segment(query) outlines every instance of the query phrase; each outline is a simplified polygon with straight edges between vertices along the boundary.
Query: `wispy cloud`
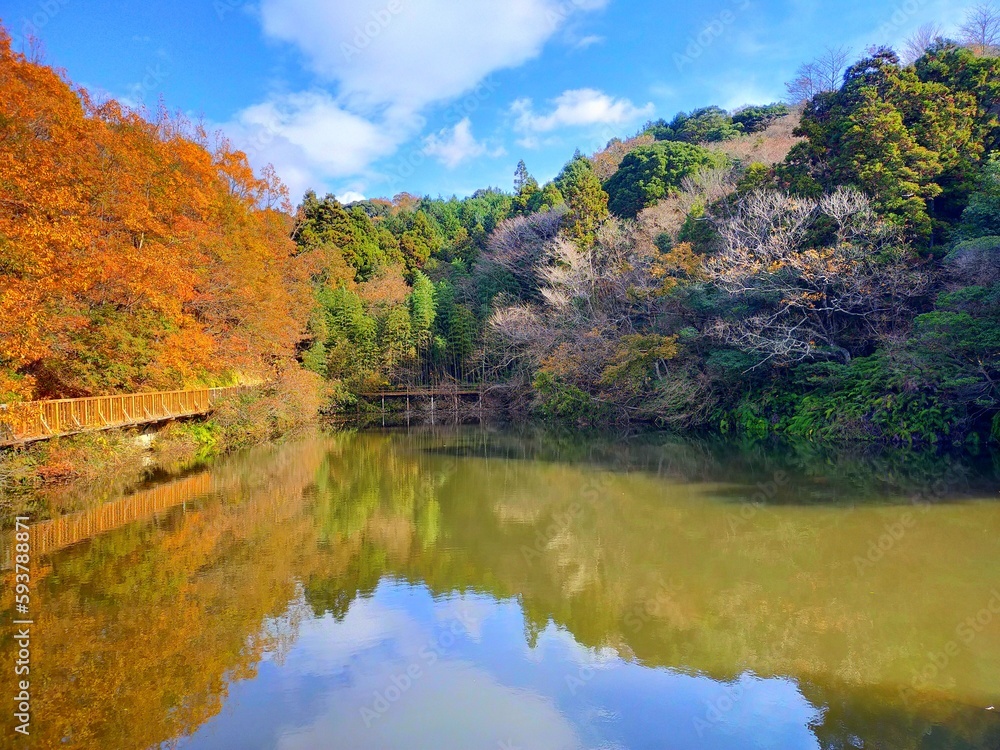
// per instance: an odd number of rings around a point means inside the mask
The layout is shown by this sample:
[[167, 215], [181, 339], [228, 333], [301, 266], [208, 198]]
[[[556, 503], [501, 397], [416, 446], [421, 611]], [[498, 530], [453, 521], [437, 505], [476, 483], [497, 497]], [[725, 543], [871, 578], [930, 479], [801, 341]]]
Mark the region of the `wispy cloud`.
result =
[[340, 85], [342, 96], [358, 107], [388, 105], [418, 109], [430, 103], [443, 101], [469, 90], [491, 72], [520, 65], [541, 53], [544, 44], [570, 17], [584, 10], [595, 10], [604, 6], [608, 0], [506, 0], [500, 3], [493, 0], [375, 0], [262, 0], [261, 15], [265, 32], [271, 37], [294, 44], [304, 55], [311, 70]]
[[532, 99], [523, 98], [516, 100], [511, 107], [511, 112], [516, 116], [515, 126], [518, 131], [540, 133], [552, 131], [560, 128], [601, 124], [624, 124], [652, 114], [654, 107], [651, 102], [640, 108], [624, 97], [616, 99], [596, 89], [577, 89], [566, 91], [552, 101], [553, 109], [546, 114], [536, 113]]
[[595, 45], [603, 43], [606, 39], [602, 36], [596, 35], [587, 35], [576, 41], [573, 48], [582, 50]]
[[485, 155], [496, 157], [504, 155], [506, 151], [501, 147], [490, 150], [487, 145], [477, 140], [472, 133], [471, 120], [467, 116], [452, 128], [446, 128], [426, 138], [424, 144], [424, 153], [437, 159], [449, 169], [453, 169], [464, 162], [477, 157]]

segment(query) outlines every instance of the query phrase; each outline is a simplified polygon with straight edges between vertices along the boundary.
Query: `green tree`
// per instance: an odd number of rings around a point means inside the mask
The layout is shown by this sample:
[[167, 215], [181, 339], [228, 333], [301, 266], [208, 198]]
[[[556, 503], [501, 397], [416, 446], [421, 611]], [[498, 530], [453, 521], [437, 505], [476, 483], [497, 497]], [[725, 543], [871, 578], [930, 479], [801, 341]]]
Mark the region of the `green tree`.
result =
[[609, 208], [619, 216], [633, 218], [644, 208], [653, 204], [678, 188], [682, 179], [702, 168], [720, 165], [724, 158], [702, 147], [685, 143], [663, 142], [634, 149], [624, 159], [619, 169], [605, 184], [609, 197]]
[[411, 358], [414, 354], [413, 334], [410, 315], [405, 307], [396, 305], [390, 308], [385, 316], [382, 329], [382, 349], [384, 362], [390, 371], [403, 361]]
[[644, 132], [652, 135], [657, 141], [674, 141], [691, 143], [714, 142], [729, 140], [744, 133], [744, 125], [735, 122], [726, 111], [716, 106], [707, 106], [688, 113], [679, 112], [669, 124], [663, 119], [647, 124]]
[[755, 133], [763, 130], [775, 120], [788, 114], [790, 110], [786, 104], [780, 103], [773, 103], [768, 105], [754, 106], [749, 106], [739, 109], [732, 117], [733, 124], [742, 128], [743, 133]]
[[984, 150], [981, 134], [982, 106], [973, 94], [954, 83], [959, 77], [944, 61], [933, 65], [921, 60], [916, 67], [903, 68], [894, 52], [881, 48], [849, 68], [839, 91], [818, 94], [806, 107], [798, 133], [808, 140], [795, 146], [777, 172], [783, 186], [797, 194], [813, 197], [842, 185], [854, 186], [872, 197], [876, 210], [894, 222], [908, 227], [912, 235], [929, 238], [933, 225], [929, 202], [943, 194], [943, 200], [935, 202], [935, 212], [939, 217], [950, 201], [963, 200]]
[[978, 190], [972, 194], [961, 216], [959, 231], [963, 238], [970, 239], [991, 236], [1000, 236], [1000, 157], [995, 155], [985, 166], [979, 184]]
[[565, 166], [555, 181], [555, 185], [564, 198], [568, 209], [563, 222], [563, 230], [568, 237], [582, 249], [590, 248], [596, 240], [597, 230], [608, 217], [608, 195], [604, 190], [589, 160], [577, 153], [573, 159]]
[[442, 248], [442, 239], [425, 212], [421, 210], [414, 215], [410, 226], [402, 235], [400, 239], [400, 246], [407, 268], [412, 271], [423, 266], [431, 256]]
[[541, 198], [541, 192], [538, 182], [528, 171], [525, 163], [522, 159], [517, 166], [514, 183], [515, 193], [511, 208], [511, 215], [528, 215], [536, 210]]
[[[305, 196], [299, 210], [299, 218], [294, 237], [301, 250], [320, 250], [326, 253], [337, 253], [353, 268], [358, 281], [364, 281], [375, 275], [379, 269], [392, 259], [395, 242], [387, 242], [362, 207], [357, 206], [347, 209], [331, 194], [320, 200], [313, 191], [308, 191]], [[321, 281], [336, 281], [324, 277]], [[327, 262], [328, 269], [334, 264]]]
[[355, 386], [363, 384], [376, 374], [381, 366], [378, 336], [378, 322], [364, 309], [364, 303], [356, 293], [342, 287], [334, 289], [325, 288], [319, 292], [318, 299], [325, 312], [329, 334], [326, 346], [328, 352], [327, 377], [338, 379]]
[[539, 210], [547, 210], [563, 204], [565, 200], [561, 192], [554, 182], [548, 182], [542, 190]]
[[851, 182], [866, 193], [875, 197], [875, 207], [883, 213], [907, 224], [919, 234], [925, 235], [930, 233], [930, 219], [926, 210], [926, 201], [940, 194], [942, 189], [932, 179], [941, 173], [941, 165], [936, 153], [920, 145], [904, 123], [902, 114], [893, 104], [882, 100], [876, 87], [865, 87], [861, 94], [861, 100], [847, 118], [846, 128], [840, 143], [842, 151], [834, 158], [838, 168], [852, 176]]
[[434, 285], [422, 271], [415, 271], [413, 287], [409, 300], [409, 305], [413, 338], [416, 348], [420, 351], [426, 350], [431, 340], [436, 313]]

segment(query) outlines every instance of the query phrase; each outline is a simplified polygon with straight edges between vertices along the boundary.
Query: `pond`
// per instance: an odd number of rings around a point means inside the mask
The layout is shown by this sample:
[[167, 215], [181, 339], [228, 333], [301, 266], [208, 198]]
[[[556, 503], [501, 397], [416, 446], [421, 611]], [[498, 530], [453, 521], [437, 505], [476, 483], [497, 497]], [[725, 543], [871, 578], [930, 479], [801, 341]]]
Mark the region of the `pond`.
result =
[[[841, 454], [786, 446], [739, 445], [665, 437], [576, 436], [531, 430], [438, 427], [312, 435], [234, 456], [110, 506], [33, 528], [32, 734], [19, 748], [367, 748], [523, 750], [650, 748], [1000, 748], [1000, 464], [987, 457]], [[15, 667], [8, 624], [14, 619], [11, 570], [3, 570], [3, 685]]]

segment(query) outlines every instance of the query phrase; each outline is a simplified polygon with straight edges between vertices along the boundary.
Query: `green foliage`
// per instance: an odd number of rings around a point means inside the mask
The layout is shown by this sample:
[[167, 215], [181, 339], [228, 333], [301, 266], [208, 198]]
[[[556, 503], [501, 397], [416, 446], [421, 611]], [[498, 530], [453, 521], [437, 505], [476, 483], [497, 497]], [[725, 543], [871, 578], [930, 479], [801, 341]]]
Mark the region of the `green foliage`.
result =
[[915, 237], [930, 238], [934, 225], [928, 203], [935, 198], [936, 219], [958, 218], [954, 206], [966, 201], [978, 164], [995, 128], [996, 117], [991, 111], [993, 99], [981, 99], [969, 86], [981, 86], [984, 79], [996, 78], [999, 63], [976, 63], [977, 72], [971, 79], [959, 70], [973, 63], [966, 54], [946, 47], [932, 50], [913, 67], [902, 67], [893, 51], [881, 48], [848, 69], [841, 90], [816, 96], [807, 106], [798, 132], [808, 140], [793, 147], [785, 163], [776, 170], [783, 185], [796, 194], [814, 197], [839, 185], [853, 185], [872, 197], [879, 212], [891, 221], [905, 225]]
[[409, 299], [411, 326], [415, 343], [419, 349], [429, 346], [436, 314], [434, 285], [426, 275], [418, 271], [415, 275], [412, 292]]
[[589, 160], [579, 155], [565, 166], [555, 181], [556, 187], [565, 200], [568, 209], [563, 220], [563, 232], [582, 249], [586, 249], [594, 244], [599, 226], [608, 218], [608, 195], [604, 190]]
[[736, 190], [738, 194], [743, 194], [769, 187], [772, 181], [773, 173], [771, 167], [765, 164], [758, 162], [750, 163], [739, 179], [736, 186]]
[[913, 373], [905, 358], [879, 353], [868, 357], [854, 359], [849, 365], [826, 363], [799, 366], [796, 373], [797, 386], [805, 391], [800, 397], [784, 396], [783, 401], [792, 408], [780, 421], [778, 430], [792, 436], [812, 438], [867, 440], [933, 444], [950, 436], [955, 426], [961, 424], [961, 413], [953, 406], [941, 401], [932, 390], [913, 387], [911, 380]]
[[412, 271], [423, 266], [431, 256], [441, 249], [443, 240], [438, 230], [423, 211], [418, 211], [412, 218], [409, 228], [400, 236], [400, 247], [408, 269]]
[[758, 413], [761, 406], [749, 400], [744, 400], [730, 413], [724, 423], [726, 432], [730, 429], [753, 438], [763, 438], [769, 434], [770, 428], [768, 421]]
[[548, 182], [542, 189], [539, 203], [538, 210], [548, 210], [565, 203], [565, 198], [554, 182]]
[[678, 243], [689, 243], [699, 252], [703, 253], [710, 252], [718, 238], [717, 232], [712, 223], [708, 220], [704, 206], [697, 203], [686, 217], [678, 233]]
[[674, 141], [695, 144], [705, 142], [718, 142], [734, 138], [744, 133], [744, 124], [735, 122], [726, 111], [716, 106], [710, 106], [694, 110], [689, 113], [679, 112], [669, 124], [662, 119], [647, 125], [644, 132], [652, 135], [658, 141]]
[[733, 124], [742, 128], [743, 133], [752, 133], [762, 131], [775, 120], [789, 114], [789, 107], [783, 103], [773, 103], [768, 105], [750, 106], [737, 110], [732, 117]]
[[931, 180], [942, 172], [941, 164], [935, 153], [922, 145], [904, 123], [903, 114], [897, 106], [885, 101], [876, 86], [865, 86], [859, 93], [859, 101], [848, 116], [845, 131], [840, 141], [840, 151], [836, 162], [845, 173], [850, 174], [854, 183], [868, 194], [875, 196], [882, 212], [910, 226], [920, 235], [930, 234], [930, 220], [926, 210], [926, 201], [940, 194], [942, 188]]
[[454, 285], [448, 279], [435, 284], [435, 316], [434, 325], [435, 339], [438, 343], [436, 355], [439, 365], [445, 368], [459, 369], [475, 348], [476, 320], [468, 306], [457, 301]]
[[537, 410], [544, 418], [571, 424], [583, 425], [599, 423], [603, 411], [586, 392], [576, 386], [562, 382], [556, 376], [541, 370], [536, 376], [533, 383], [537, 405]]
[[322, 250], [339, 253], [354, 270], [359, 281], [368, 279], [396, 256], [397, 247], [394, 239], [378, 230], [362, 207], [345, 208], [331, 194], [319, 201], [314, 192], [310, 191], [304, 197], [300, 210], [300, 220], [295, 237], [297, 244], [304, 250]]
[[907, 346], [919, 367], [917, 371], [922, 382], [936, 392], [941, 401], [961, 409], [973, 420], [977, 413], [996, 413], [1000, 406], [1000, 299], [1000, 284], [989, 287], [979, 286], [965, 287], [940, 295], [934, 311], [918, 316], [915, 321], [913, 335]]
[[398, 305], [390, 308], [386, 313], [381, 323], [380, 336], [381, 340], [382, 360], [390, 372], [399, 364], [406, 361], [413, 356], [416, 343], [410, 314], [404, 306]]
[[653, 204], [678, 188], [683, 178], [705, 167], [719, 166], [725, 161], [723, 157], [699, 146], [684, 143], [666, 142], [636, 148], [625, 157], [619, 169], [605, 184], [609, 199], [609, 207], [616, 214], [623, 217], [633, 218], [644, 208]]
[[514, 185], [515, 193], [511, 208], [511, 215], [528, 215], [538, 209], [532, 206], [540, 201], [541, 190], [537, 181], [528, 171], [525, 163], [522, 159], [518, 164], [515, 173]]
[[657, 334], [631, 334], [623, 337], [610, 362], [601, 374], [602, 384], [623, 387], [629, 392], [634, 394], [639, 393], [653, 381], [658, 380], [666, 374], [666, 362], [675, 358], [678, 353], [677, 337]]
[[971, 239], [989, 236], [1000, 236], [1000, 157], [994, 156], [984, 167], [975, 192], [970, 197], [967, 205], [961, 215], [961, 220], [958, 230], [960, 235], [966, 239]]
[[[757, 438], [772, 433], [811, 439], [879, 440], [910, 444], [1000, 438], [1000, 291], [1000, 109], [1000, 63], [942, 42], [907, 68], [888, 49], [873, 50], [847, 71], [841, 89], [820, 94], [807, 104], [798, 135], [804, 136], [781, 165], [747, 164], [728, 197], [711, 185], [695, 200], [679, 229], [642, 236], [609, 215], [630, 218], [678, 189], [684, 177], [727, 163], [725, 155], [696, 145], [761, 131], [790, 110], [782, 104], [747, 107], [732, 114], [711, 106], [646, 126], [657, 142], [632, 149], [602, 186], [590, 161], [577, 152], [553, 181], [541, 187], [521, 161], [514, 175], [514, 194], [488, 188], [462, 200], [402, 197], [345, 206], [307, 194], [295, 236], [302, 251], [320, 250], [328, 261], [315, 275], [318, 305], [299, 353], [305, 368], [330, 378], [341, 395], [369, 383], [430, 374], [460, 376], [486, 342], [508, 347], [497, 360], [520, 359], [503, 370], [533, 395], [540, 416], [576, 424], [591, 424], [621, 416], [680, 427], [712, 426]], [[801, 229], [794, 252], [755, 270], [753, 290], [732, 294], [733, 277], [720, 273], [718, 264], [737, 257], [719, 228], [743, 208], [768, 212], [766, 202], [752, 207], [750, 195], [770, 188], [818, 199], [843, 185], [863, 191], [873, 211], [838, 219], [823, 209]], [[830, 306], [820, 331], [803, 333], [794, 314], [788, 316], [791, 342], [809, 350], [804, 359], [753, 346], [781, 304], [812, 311], [843, 286], [874, 302], [861, 315]], [[556, 227], [588, 255], [560, 258], [573, 299], [546, 296], [536, 268], [548, 261]], [[791, 214], [744, 216], [765, 234], [763, 247]], [[496, 307], [526, 304], [509, 317], [490, 318]], [[815, 289], [798, 283], [817, 275], [837, 280]], [[934, 246], [928, 257], [915, 260], [913, 240]], [[484, 340], [481, 329], [492, 319], [505, 329]], [[408, 287], [387, 269], [405, 264]], [[118, 343], [129, 348], [125, 329]], [[886, 226], [904, 226], [901, 236]]]
[[560, 190], [554, 182], [547, 183], [544, 187], [540, 187], [537, 181], [527, 172], [522, 160], [518, 166], [518, 171], [515, 177], [515, 187], [516, 193], [511, 203], [510, 216], [526, 216], [539, 211], [548, 210], [563, 203], [565, 199]]
[[325, 343], [321, 340], [316, 340], [302, 355], [302, 363], [304, 368], [322, 376], [327, 375], [327, 360], [328, 354]]

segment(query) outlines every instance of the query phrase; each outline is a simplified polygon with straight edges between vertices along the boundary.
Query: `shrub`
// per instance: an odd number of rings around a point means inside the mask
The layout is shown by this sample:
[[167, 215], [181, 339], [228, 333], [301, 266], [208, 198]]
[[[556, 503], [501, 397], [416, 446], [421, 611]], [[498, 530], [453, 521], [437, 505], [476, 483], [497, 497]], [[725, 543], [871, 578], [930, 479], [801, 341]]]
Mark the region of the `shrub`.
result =
[[773, 103], [768, 105], [758, 106], [750, 106], [739, 109], [732, 117], [733, 124], [741, 126], [744, 133], [753, 133], [761, 131], [768, 127], [771, 123], [781, 117], [788, 115], [790, 111], [788, 106], [782, 103]]
[[699, 146], [675, 142], [664, 142], [635, 149], [625, 157], [617, 173], [604, 184], [609, 197], [609, 208], [617, 215], [634, 219], [642, 209], [677, 191], [683, 178], [705, 167], [721, 166], [726, 158]]

